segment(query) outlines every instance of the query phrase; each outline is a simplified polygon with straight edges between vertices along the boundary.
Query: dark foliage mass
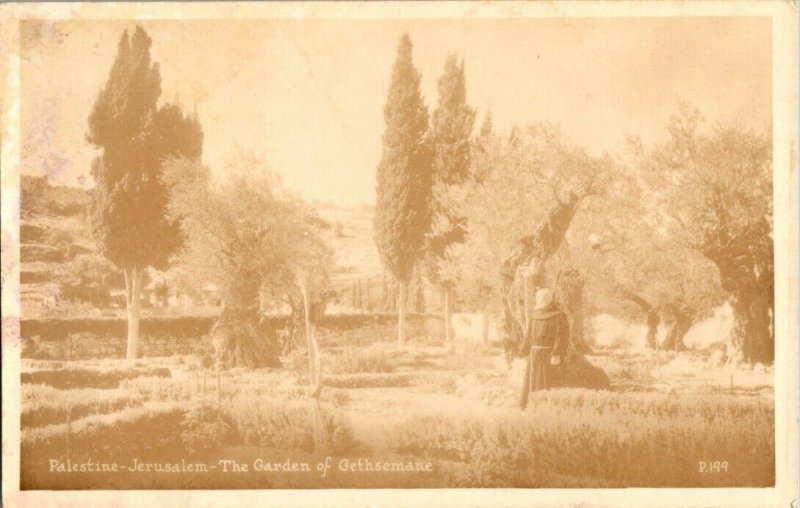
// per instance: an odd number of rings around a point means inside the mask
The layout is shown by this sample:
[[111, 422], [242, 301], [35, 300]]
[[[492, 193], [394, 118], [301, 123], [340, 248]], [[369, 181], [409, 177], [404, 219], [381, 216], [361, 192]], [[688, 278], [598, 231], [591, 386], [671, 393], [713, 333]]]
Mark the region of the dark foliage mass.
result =
[[406, 34], [401, 40], [393, 68], [387, 101], [384, 110], [386, 126], [383, 138], [383, 155], [377, 169], [375, 239], [383, 264], [400, 280], [408, 282], [423, 250], [425, 237], [430, 220], [431, 170], [431, 153], [425, 137], [428, 126], [428, 113], [420, 92], [420, 76], [412, 62], [412, 43]]
[[160, 178], [161, 161], [168, 156], [201, 157], [203, 135], [199, 124], [195, 118], [183, 114], [178, 105], [168, 104], [158, 107], [158, 100], [161, 92], [159, 66], [150, 59], [151, 39], [140, 26], [130, 38], [125, 31], [119, 42], [117, 56], [105, 85], [98, 95], [90, 116], [87, 140], [103, 153], [93, 161], [91, 172], [96, 184], [92, 197], [92, 218], [93, 232], [102, 253], [119, 267], [136, 267], [153, 266], [159, 269], [166, 268], [169, 256], [179, 248], [182, 241], [178, 224], [165, 219], [167, 192]]

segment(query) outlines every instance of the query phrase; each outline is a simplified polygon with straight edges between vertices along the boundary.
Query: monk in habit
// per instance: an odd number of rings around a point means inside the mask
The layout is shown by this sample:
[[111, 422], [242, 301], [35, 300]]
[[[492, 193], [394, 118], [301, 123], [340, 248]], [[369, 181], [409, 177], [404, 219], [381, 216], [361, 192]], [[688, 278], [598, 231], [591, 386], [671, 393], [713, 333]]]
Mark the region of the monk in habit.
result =
[[553, 291], [548, 288], [542, 288], [537, 291], [535, 299], [535, 307], [531, 314], [526, 332], [519, 350], [519, 354], [527, 359], [526, 372], [520, 402], [521, 409], [527, 408], [528, 396], [531, 391], [552, 389], [563, 385], [564, 368], [569, 340], [569, 324], [566, 314], [556, 307], [553, 296]]

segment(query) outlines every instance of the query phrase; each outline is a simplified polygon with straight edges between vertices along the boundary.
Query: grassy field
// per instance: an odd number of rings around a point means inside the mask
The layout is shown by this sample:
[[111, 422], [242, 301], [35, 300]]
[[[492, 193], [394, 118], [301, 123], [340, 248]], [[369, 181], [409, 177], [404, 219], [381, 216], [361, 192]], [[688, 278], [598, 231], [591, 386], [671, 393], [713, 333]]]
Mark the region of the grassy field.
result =
[[[774, 482], [774, 405], [771, 368], [710, 367], [708, 355], [695, 352], [659, 356], [647, 351], [599, 351], [589, 359], [609, 372], [612, 391], [562, 389], [533, 395], [527, 411], [515, 408], [523, 366], [506, 363], [499, 349], [484, 346], [450, 350], [434, 345], [412, 344], [402, 351], [389, 342], [324, 350], [325, 383], [321, 406], [333, 468], [327, 475], [277, 471], [236, 475], [207, 472], [176, 474], [130, 472], [58, 475], [48, 471], [50, 461], [114, 461], [127, 465], [133, 458], [150, 463], [194, 462], [212, 464], [220, 460], [315, 463], [312, 403], [307, 390], [307, 362], [302, 350], [287, 358], [281, 370], [231, 370], [220, 374], [200, 368], [192, 356], [150, 358], [132, 366], [111, 360], [60, 362], [24, 360], [22, 476], [24, 488], [164, 488], [203, 484], [209, 488], [468, 486], [548, 487], [693, 486], [767, 486]], [[431, 470], [397, 473], [356, 470], [359, 458], [362, 465], [389, 462], [431, 464]], [[705, 464], [725, 463], [726, 472], [704, 472]], [[355, 471], [339, 469], [341, 459], [349, 459]]]

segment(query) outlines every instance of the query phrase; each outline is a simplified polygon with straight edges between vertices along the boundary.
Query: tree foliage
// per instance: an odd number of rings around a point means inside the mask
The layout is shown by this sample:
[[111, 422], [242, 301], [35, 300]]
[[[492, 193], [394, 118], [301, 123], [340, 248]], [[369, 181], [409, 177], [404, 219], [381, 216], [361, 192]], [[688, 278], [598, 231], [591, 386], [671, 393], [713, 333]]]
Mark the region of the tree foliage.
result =
[[649, 187], [662, 210], [662, 226], [671, 237], [685, 239], [686, 245], [713, 264], [716, 268], [721, 286], [729, 298], [735, 317], [733, 342], [746, 360], [768, 362], [774, 358], [773, 314], [774, 304], [774, 271], [772, 225], [772, 180], [771, 139], [769, 135], [736, 125], [719, 123], [703, 129], [703, 119], [698, 111], [682, 105], [679, 112], [671, 118], [667, 126], [669, 135], [667, 141], [647, 151], [640, 146], [636, 152]]
[[109, 292], [114, 287], [120, 287], [124, 285], [120, 272], [113, 264], [103, 257], [96, 254], [82, 254], [75, 257], [69, 262], [66, 275], [60, 284], [61, 294], [68, 299], [79, 301], [87, 301], [99, 306], [107, 306], [109, 302]]
[[165, 219], [167, 195], [160, 178], [161, 162], [167, 156], [200, 157], [202, 150], [202, 131], [196, 119], [184, 115], [178, 106], [169, 104], [159, 107], [160, 85], [159, 65], [150, 60], [151, 38], [138, 25], [132, 37], [125, 31], [119, 41], [117, 55], [105, 85], [98, 95], [90, 115], [87, 140], [103, 153], [93, 161], [91, 173], [96, 183], [92, 196], [92, 231], [103, 255], [120, 267], [154, 267], [165, 270], [170, 255], [180, 246], [181, 238], [178, 225]]
[[181, 223], [187, 243], [176, 260], [219, 287], [226, 306], [246, 308], [257, 304], [262, 288], [278, 296], [296, 289], [299, 277], [312, 280], [315, 285], [324, 286], [332, 254], [320, 235], [320, 222], [315, 212], [295, 195], [283, 189], [278, 177], [250, 156], [240, 156], [230, 162], [222, 182], [212, 179], [209, 169], [193, 161], [185, 159], [170, 159], [164, 178], [170, 189], [169, 217]]
[[618, 169], [604, 196], [586, 203], [583, 211], [573, 223], [569, 234], [572, 258], [586, 271], [588, 303], [595, 312], [608, 312], [623, 317], [639, 319], [650, 310], [660, 314], [666, 323], [675, 321], [680, 313], [690, 323], [703, 318], [724, 301], [716, 271], [710, 262], [691, 248], [683, 237], [674, 235], [663, 226], [663, 210], [657, 196], [649, 189], [636, 160], [617, 160]]
[[299, 292], [301, 286], [320, 288], [326, 284], [332, 255], [320, 232], [321, 222], [313, 210], [296, 196], [283, 189], [277, 176], [270, 172], [252, 157], [240, 156], [229, 163], [222, 181], [212, 179], [209, 169], [189, 159], [172, 159], [167, 162], [164, 179], [170, 191], [169, 218], [181, 224], [186, 243], [175, 262], [182, 271], [216, 284], [221, 291], [224, 309], [213, 334], [221, 341], [217, 348], [224, 366], [241, 365], [252, 367], [264, 365], [277, 366], [280, 352], [273, 336], [264, 336], [258, 326], [261, 295], [266, 294], [284, 300]]
[[429, 141], [432, 151], [432, 169], [433, 185], [431, 207], [431, 228], [428, 238], [428, 266], [427, 275], [432, 282], [442, 285], [450, 282], [442, 279], [438, 264], [450, 244], [465, 241], [464, 218], [453, 214], [446, 206], [444, 194], [448, 185], [463, 183], [468, 176], [471, 159], [472, 144], [471, 135], [475, 119], [475, 110], [466, 103], [466, 87], [463, 60], [459, 63], [454, 55], [450, 55], [446, 60], [443, 74], [438, 83], [438, 105], [433, 114], [429, 135]]
[[384, 110], [385, 126], [382, 157], [377, 169], [375, 232], [375, 240], [383, 264], [399, 280], [408, 282], [423, 252], [425, 238], [430, 221], [431, 169], [430, 163], [431, 155], [425, 137], [428, 126], [428, 113], [420, 92], [420, 75], [413, 65], [412, 56], [412, 45], [408, 35], [404, 35], [401, 39], [392, 72], [387, 100]]
[[119, 41], [117, 54], [105, 85], [98, 94], [88, 120], [87, 141], [103, 152], [92, 163], [91, 173], [96, 185], [92, 192], [91, 207], [92, 232], [101, 254], [123, 270], [126, 283], [126, 303], [128, 318], [127, 357], [132, 360], [138, 356], [138, 335], [142, 274], [148, 266], [163, 270], [167, 268], [169, 257], [181, 246], [180, 226], [166, 217], [168, 195], [160, 177], [164, 157], [175, 156], [197, 158], [201, 156], [203, 135], [199, 124], [195, 118], [185, 116], [177, 105], [157, 106], [161, 91], [159, 66], [150, 59], [151, 37], [138, 25], [132, 37], [125, 31]]
[[468, 302], [478, 304], [489, 299], [498, 311], [502, 289], [502, 281], [499, 270], [507, 256], [518, 247], [520, 239], [532, 234], [557, 204], [569, 201], [571, 193], [580, 196], [581, 207], [592, 197], [604, 193], [614, 167], [611, 160], [591, 156], [584, 150], [567, 141], [556, 127], [544, 125], [533, 125], [522, 129], [516, 128], [506, 138], [488, 130], [479, 137], [469, 178], [462, 184], [448, 187], [447, 206], [466, 218], [467, 237], [464, 243], [450, 245], [447, 258], [443, 265], [443, 271], [456, 280], [459, 293]]

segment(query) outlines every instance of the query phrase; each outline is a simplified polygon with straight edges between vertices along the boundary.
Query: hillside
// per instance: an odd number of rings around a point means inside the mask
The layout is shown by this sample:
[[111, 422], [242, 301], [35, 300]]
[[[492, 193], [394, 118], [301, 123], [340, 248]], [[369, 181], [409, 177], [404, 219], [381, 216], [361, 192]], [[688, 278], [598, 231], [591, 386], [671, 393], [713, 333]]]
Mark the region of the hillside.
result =
[[[68, 280], [70, 263], [79, 255], [94, 254], [96, 250], [91, 235], [86, 211], [89, 203], [89, 191], [80, 188], [50, 185], [43, 177], [23, 176], [21, 181], [20, 258], [21, 264], [20, 277], [23, 314], [29, 316], [40, 314], [43, 310], [59, 306], [59, 301], [63, 296], [62, 285]], [[354, 282], [369, 283], [378, 288], [382, 274], [379, 257], [372, 238], [372, 207], [347, 208], [325, 203], [314, 203], [321, 217], [330, 224], [333, 234], [330, 235], [335, 265], [332, 283], [337, 288], [350, 287]]]
[[37, 177], [22, 175], [21, 180], [20, 219], [20, 290], [23, 315], [37, 314], [42, 308], [57, 305], [60, 294], [60, 285], [68, 275], [68, 264], [79, 255], [93, 253], [95, 249], [90, 234], [86, 212], [89, 201], [88, 191], [79, 188], [50, 185], [44, 177]]
[[321, 217], [332, 225], [334, 232], [331, 246], [334, 251], [335, 267], [334, 280], [358, 278], [371, 278], [380, 277], [383, 272], [378, 253], [373, 238], [373, 220], [374, 208], [364, 205], [354, 208], [346, 208], [328, 204], [315, 204]]

